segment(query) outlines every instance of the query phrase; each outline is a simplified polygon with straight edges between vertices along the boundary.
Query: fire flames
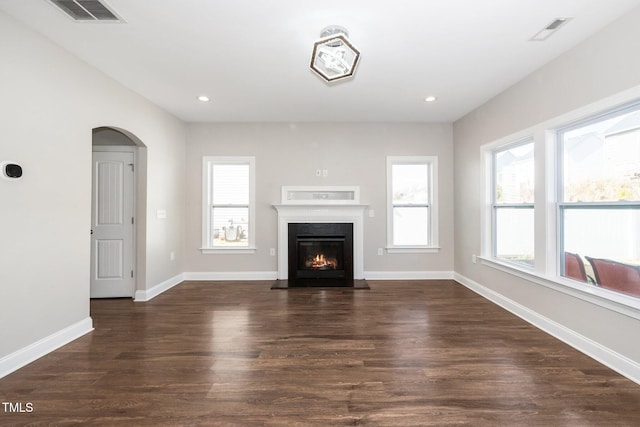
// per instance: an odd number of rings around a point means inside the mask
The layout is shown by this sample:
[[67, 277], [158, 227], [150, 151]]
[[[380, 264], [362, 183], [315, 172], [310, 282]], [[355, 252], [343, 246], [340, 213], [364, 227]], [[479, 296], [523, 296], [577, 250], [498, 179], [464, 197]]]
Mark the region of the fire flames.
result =
[[337, 260], [334, 258], [326, 258], [324, 254], [316, 254], [316, 256], [309, 261], [311, 262], [307, 262], [307, 265], [314, 269], [321, 269], [323, 270], [330, 269], [337, 270]]

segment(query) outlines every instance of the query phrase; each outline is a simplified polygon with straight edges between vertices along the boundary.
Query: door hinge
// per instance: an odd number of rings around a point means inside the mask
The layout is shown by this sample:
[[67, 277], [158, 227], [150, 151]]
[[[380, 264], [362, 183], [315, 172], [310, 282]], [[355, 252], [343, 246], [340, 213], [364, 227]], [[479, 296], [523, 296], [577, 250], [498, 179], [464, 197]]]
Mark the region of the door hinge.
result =
[[135, 167], [133, 163], [129, 163], [131, 164], [127, 164], [131, 167], [131, 171], [134, 172], [134, 169]]
[[131, 270], [131, 278], [135, 277], [134, 276], [134, 272], [135, 271]]
[[134, 224], [134, 217], [132, 217], [131, 220], [131, 224]]

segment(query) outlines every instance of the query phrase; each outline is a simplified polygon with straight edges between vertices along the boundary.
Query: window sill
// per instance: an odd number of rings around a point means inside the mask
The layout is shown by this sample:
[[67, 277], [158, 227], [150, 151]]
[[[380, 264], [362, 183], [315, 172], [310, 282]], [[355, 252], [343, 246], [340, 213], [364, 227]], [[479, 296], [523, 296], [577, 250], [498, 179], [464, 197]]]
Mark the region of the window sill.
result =
[[560, 277], [549, 277], [538, 274], [532, 269], [488, 257], [478, 257], [481, 264], [534, 283], [600, 306], [627, 316], [640, 320], [640, 298], [636, 298], [605, 289], [599, 287]]
[[257, 251], [255, 247], [236, 247], [238, 248], [230, 247], [226, 247], [224, 248], [200, 248], [201, 254], [253, 254]]
[[396, 253], [402, 254], [415, 253], [437, 253], [440, 251], [440, 247], [387, 247], [386, 252], [391, 254]]

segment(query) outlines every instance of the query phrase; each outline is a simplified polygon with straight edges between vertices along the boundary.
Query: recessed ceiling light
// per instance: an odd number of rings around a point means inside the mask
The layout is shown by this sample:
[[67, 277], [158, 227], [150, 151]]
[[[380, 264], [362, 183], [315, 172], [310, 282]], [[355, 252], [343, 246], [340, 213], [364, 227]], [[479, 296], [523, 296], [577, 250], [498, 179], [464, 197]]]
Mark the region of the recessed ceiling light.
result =
[[209, 102], [210, 100], [211, 99], [207, 96], [205, 95], [201, 95], [197, 97], [198, 100], [202, 102]]
[[436, 96], [430, 95], [432, 96], [427, 96], [424, 101], [428, 103], [430, 103], [435, 102], [438, 98]]

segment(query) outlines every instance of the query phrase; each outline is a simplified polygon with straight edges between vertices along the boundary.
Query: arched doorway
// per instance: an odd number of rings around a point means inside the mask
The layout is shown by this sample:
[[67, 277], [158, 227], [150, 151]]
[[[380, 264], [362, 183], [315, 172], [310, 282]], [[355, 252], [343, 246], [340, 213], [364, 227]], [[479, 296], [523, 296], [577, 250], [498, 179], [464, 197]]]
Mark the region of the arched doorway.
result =
[[92, 134], [92, 198], [91, 221], [91, 269], [90, 292], [91, 298], [133, 297], [140, 283], [144, 283], [145, 275], [142, 267], [144, 263], [146, 203], [144, 203], [146, 191], [146, 149], [143, 143], [134, 135], [122, 129], [111, 127], [94, 128]]

